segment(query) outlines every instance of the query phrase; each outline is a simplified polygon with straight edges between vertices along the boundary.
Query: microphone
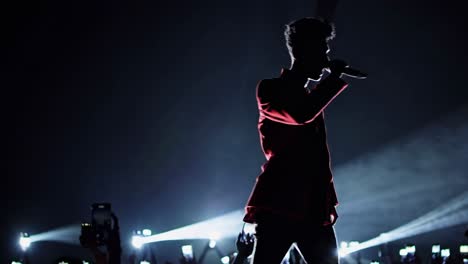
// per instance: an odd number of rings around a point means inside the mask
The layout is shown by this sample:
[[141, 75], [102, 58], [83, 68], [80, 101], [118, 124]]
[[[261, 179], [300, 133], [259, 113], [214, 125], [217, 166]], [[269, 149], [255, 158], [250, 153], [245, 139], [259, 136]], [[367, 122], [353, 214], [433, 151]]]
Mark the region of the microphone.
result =
[[327, 66], [329, 71], [331, 72], [331, 68], [336, 68], [340, 70], [342, 74], [353, 78], [360, 79], [365, 79], [367, 76], [367, 74], [356, 69], [349, 67], [347, 63], [345, 61], [341, 60], [332, 60], [330, 61], [329, 61]]
[[367, 76], [367, 74], [360, 71], [356, 69], [348, 67], [345, 67], [342, 73], [347, 76], [358, 79], [365, 79]]

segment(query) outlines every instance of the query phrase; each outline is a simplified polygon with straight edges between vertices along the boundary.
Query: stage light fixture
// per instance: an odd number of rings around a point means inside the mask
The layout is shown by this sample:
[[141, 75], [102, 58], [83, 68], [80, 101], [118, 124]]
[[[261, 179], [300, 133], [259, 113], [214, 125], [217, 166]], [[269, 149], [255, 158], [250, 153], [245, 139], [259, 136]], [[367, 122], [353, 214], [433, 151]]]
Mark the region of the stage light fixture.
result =
[[340, 246], [338, 250], [338, 255], [341, 259], [341, 257], [344, 257], [349, 254], [348, 253], [349, 243], [345, 241], [341, 241], [340, 244]]
[[344, 241], [341, 241], [340, 246], [340, 248], [348, 248], [348, 242]]
[[468, 245], [463, 244], [465, 245], [460, 245], [459, 250], [460, 254], [468, 254]]
[[351, 248], [353, 248], [359, 246], [360, 243], [357, 241], [351, 241], [348, 243], [348, 247]]
[[22, 232], [19, 239], [19, 244], [22, 250], [25, 251], [30, 247], [31, 243], [31, 238], [30, 238], [28, 233]]
[[468, 245], [464, 244], [463, 244], [459, 246], [460, 256], [461, 254], [463, 264], [468, 264]]
[[136, 249], [141, 249], [144, 244], [143, 237], [141, 231], [137, 230], [139, 231], [135, 231], [133, 236], [132, 237], [131, 242], [132, 246]]
[[448, 248], [443, 249], [441, 251], [441, 255], [443, 258], [447, 258], [450, 257], [450, 249]]
[[209, 247], [213, 249], [214, 248], [216, 247], [217, 241], [213, 239], [210, 239], [209, 243]]
[[193, 249], [192, 245], [184, 245], [181, 247], [182, 253], [183, 255], [186, 260], [192, 260], [193, 258]]
[[432, 254], [440, 254], [440, 244], [433, 244], [432, 247]]
[[415, 255], [416, 250], [416, 246], [413, 244], [410, 244], [406, 245], [406, 253], [409, 255], [413, 255], [411, 256]]
[[405, 248], [401, 248], [399, 251], [399, 255], [402, 257], [406, 257], [408, 253], [407, 254], [407, 249]]
[[229, 264], [230, 260], [230, 257], [228, 256], [223, 256], [225, 257], [221, 258], [221, 262], [224, 264]]
[[149, 229], [143, 229], [141, 233], [142, 233], [143, 236], [151, 236], [152, 235], [152, 231]]

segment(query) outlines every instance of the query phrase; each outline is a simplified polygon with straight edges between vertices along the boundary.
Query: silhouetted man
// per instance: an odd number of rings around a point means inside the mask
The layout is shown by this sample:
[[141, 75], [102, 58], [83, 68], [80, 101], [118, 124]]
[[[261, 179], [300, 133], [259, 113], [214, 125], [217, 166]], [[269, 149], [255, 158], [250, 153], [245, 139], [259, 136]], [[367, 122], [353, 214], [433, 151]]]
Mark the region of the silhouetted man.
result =
[[[324, 110], [331, 101], [347, 87], [347, 83], [341, 78], [343, 73], [353, 71], [342, 61], [330, 61], [327, 54], [329, 50], [328, 41], [334, 37], [334, 26], [313, 18], [303, 18], [286, 25], [285, 34], [287, 47], [291, 56], [291, 66], [288, 70], [283, 68], [278, 78], [260, 80], [257, 86], [257, 98], [259, 113], [258, 129], [260, 137], [261, 146], [267, 161], [262, 167], [262, 172], [259, 176], [246, 205], [245, 222], [257, 224], [255, 246], [253, 257], [253, 264], [279, 264], [292, 243], [296, 242], [304, 258], [309, 264], [324, 263], [338, 263], [337, 244], [333, 226], [338, 217], [335, 207], [338, 203], [333, 182], [324, 119]], [[308, 90], [307, 85], [310, 80], [320, 82], [312, 89]], [[324, 71], [328, 71], [328, 76], [321, 81]]]

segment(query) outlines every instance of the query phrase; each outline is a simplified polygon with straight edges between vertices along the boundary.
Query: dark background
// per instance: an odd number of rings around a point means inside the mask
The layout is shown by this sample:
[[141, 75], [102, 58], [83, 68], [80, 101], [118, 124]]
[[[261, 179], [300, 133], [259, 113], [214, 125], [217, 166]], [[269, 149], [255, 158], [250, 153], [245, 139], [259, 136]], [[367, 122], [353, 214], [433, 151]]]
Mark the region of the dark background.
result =
[[[89, 218], [89, 205], [96, 201], [109, 201], [120, 218], [125, 250], [132, 229], [149, 227], [158, 233], [243, 208], [263, 161], [256, 129], [255, 85], [259, 79], [275, 77], [290, 62], [283, 40], [284, 24], [301, 17], [313, 15], [315, 2], [258, 0], [206, 1], [177, 1], [113, 2], [109, 1], [17, 2], [2, 7], [3, 51], [2, 103], [6, 174], [1, 185], [3, 200], [1, 238], [1, 262], [17, 254], [17, 235], [25, 229], [34, 234]], [[327, 126], [341, 213], [337, 226], [338, 239], [365, 240], [392, 229], [428, 212], [467, 189], [468, 101], [467, 76], [466, 0], [431, 1], [382, 1], [340, 1], [336, 15], [337, 38], [331, 43], [331, 56], [345, 59], [368, 73], [370, 77], [365, 81], [349, 79], [350, 87], [327, 108]], [[432, 232], [415, 238], [428, 243], [433, 239], [460, 243], [467, 225]], [[34, 245], [34, 254], [41, 254], [44, 260], [55, 257], [53, 250], [83, 252], [79, 247], [46, 243]], [[175, 242], [163, 242], [158, 255], [163, 260], [173, 258], [178, 249]], [[224, 241], [225, 251], [235, 250], [233, 241]], [[387, 193], [386, 199], [373, 199], [381, 193]], [[367, 201], [357, 206], [347, 206], [356, 201]]]

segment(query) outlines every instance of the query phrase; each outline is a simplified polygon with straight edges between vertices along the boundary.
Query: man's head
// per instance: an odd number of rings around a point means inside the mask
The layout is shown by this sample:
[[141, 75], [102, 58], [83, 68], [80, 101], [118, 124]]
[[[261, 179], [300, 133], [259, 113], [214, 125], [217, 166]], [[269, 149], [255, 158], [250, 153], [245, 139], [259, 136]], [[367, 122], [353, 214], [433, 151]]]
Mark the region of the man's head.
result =
[[285, 26], [285, 32], [284, 30], [286, 44], [294, 66], [302, 71], [314, 80], [320, 79], [323, 69], [327, 66], [329, 59], [327, 54], [329, 51], [328, 41], [334, 38], [335, 34], [334, 26], [316, 18], [306, 17], [293, 21]]

